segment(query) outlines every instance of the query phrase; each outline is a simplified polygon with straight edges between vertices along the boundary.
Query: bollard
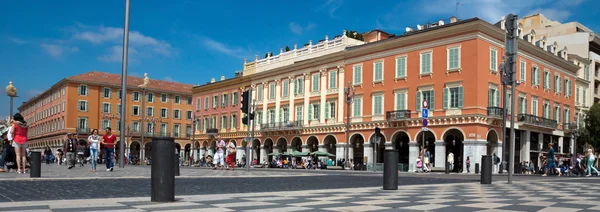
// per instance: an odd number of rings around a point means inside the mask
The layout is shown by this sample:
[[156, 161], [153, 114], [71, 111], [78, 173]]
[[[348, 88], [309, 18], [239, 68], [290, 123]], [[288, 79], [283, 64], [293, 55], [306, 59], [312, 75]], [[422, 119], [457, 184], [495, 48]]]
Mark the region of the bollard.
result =
[[499, 165], [499, 167], [498, 174], [502, 174], [503, 172], [504, 162], [501, 162]]
[[475, 166], [475, 174], [479, 174], [480, 170], [480, 168], [479, 163], [476, 163]]
[[450, 170], [449, 171], [450, 164], [451, 163], [447, 162], [445, 168], [445, 174], [449, 174]]
[[398, 158], [399, 154], [397, 150], [385, 150], [384, 154], [384, 158], [383, 189], [386, 190], [398, 190]]
[[175, 150], [174, 138], [170, 137], [153, 137], [151, 145], [151, 149], [157, 151], [152, 151], [151, 176], [151, 202], [171, 202], [175, 201], [175, 177], [174, 173], [175, 169], [173, 166], [173, 153]]
[[492, 156], [486, 155], [482, 155], [482, 160], [481, 158], [482, 163], [481, 178], [481, 184], [491, 184], [492, 182]]
[[41, 177], [41, 152], [31, 152], [30, 171], [30, 177], [33, 178], [37, 178]]
[[178, 154], [176, 152], [175, 157], [174, 177], [175, 176], [180, 176], [179, 158]]

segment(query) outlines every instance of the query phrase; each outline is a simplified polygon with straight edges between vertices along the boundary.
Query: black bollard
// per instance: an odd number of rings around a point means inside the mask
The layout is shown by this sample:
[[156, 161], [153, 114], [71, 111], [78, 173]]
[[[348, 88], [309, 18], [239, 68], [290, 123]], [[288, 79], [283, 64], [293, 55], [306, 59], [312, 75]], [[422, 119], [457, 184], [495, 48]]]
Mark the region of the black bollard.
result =
[[445, 167], [445, 174], [449, 174], [450, 170], [449, 171], [450, 164], [448, 161]]
[[481, 178], [481, 184], [491, 184], [492, 182], [492, 156], [486, 155], [482, 155], [482, 160], [481, 158], [482, 163]]
[[398, 156], [399, 154], [397, 150], [385, 150], [384, 155], [384, 164], [383, 189], [386, 190], [398, 190]]
[[504, 162], [501, 162], [499, 165], [499, 167], [498, 174], [502, 174], [503, 172]]
[[31, 152], [30, 171], [30, 177], [33, 178], [40, 178], [41, 176], [41, 152]]
[[174, 176], [180, 176], [179, 158], [178, 154], [176, 152], [175, 155], [175, 165]]
[[480, 168], [479, 163], [476, 163], [475, 166], [475, 174], [479, 174], [480, 170]]
[[170, 137], [153, 137], [151, 146], [152, 150], [151, 177], [151, 202], [171, 202], [175, 201], [175, 179], [173, 161], [173, 153], [175, 150], [174, 138]]

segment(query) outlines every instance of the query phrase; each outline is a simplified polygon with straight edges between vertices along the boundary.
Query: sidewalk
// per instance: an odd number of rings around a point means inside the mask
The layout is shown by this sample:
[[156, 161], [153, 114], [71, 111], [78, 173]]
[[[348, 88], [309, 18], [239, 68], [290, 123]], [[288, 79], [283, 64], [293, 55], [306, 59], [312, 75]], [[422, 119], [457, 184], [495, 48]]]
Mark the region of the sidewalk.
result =
[[483, 185], [476, 183], [467, 183], [403, 186], [394, 191], [384, 191], [379, 187], [326, 190], [312, 190], [289, 192], [272, 192], [214, 195], [176, 196], [177, 201], [173, 203], [151, 203], [149, 197], [110, 199], [92, 199], [1, 203], [0, 211], [98, 211], [187, 211], [191, 210], [196, 211], [275, 211], [279, 212], [290, 211], [393, 211], [403, 210], [418, 211], [455, 211], [459, 212], [476, 211], [561, 211], [600, 210], [600, 183], [594, 180], [588, 183], [554, 182], [550, 185], [544, 182], [518, 182], [512, 185], [501, 183], [489, 185]]

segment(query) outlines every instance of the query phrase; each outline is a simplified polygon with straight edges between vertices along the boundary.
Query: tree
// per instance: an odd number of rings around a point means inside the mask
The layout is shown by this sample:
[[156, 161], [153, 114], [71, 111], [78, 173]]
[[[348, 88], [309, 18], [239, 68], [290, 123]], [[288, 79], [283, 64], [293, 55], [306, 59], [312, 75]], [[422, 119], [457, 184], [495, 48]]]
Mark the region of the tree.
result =
[[286, 46], [285, 51], [286, 52], [290, 51], [290, 50], [289, 46]]
[[589, 138], [589, 144], [591, 144], [594, 148], [598, 149], [598, 147], [600, 143], [600, 136], [590, 136], [593, 135], [600, 135], [600, 104], [594, 104], [589, 110], [585, 119], [585, 130], [587, 131]]

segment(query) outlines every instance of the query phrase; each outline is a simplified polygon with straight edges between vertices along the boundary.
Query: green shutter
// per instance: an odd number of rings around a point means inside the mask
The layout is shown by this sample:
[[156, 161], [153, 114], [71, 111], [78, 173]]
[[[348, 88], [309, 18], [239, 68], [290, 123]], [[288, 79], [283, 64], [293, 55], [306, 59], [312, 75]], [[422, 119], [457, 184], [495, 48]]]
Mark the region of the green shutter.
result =
[[308, 111], [308, 120], [313, 120], [312, 114], [313, 104], [309, 104]]
[[532, 83], [530, 84], [535, 85], [535, 77], [536, 79], [535, 69], [536, 68], [532, 67], [531, 72], [531, 79], [532, 77], [531, 82]]
[[445, 111], [448, 107], [448, 96], [449, 90], [448, 88], [444, 88], [443, 91], [443, 108]]
[[493, 107], [494, 106], [493, 101], [494, 97], [493, 99], [494, 90], [491, 88], [489, 88], [488, 95], [488, 105], [489, 107]]
[[524, 107], [523, 112], [524, 114], [528, 114], [528, 104], [527, 99], [523, 99], [525, 100], [524, 103]]
[[395, 110], [400, 110], [401, 106], [401, 98], [400, 100], [401, 93], [396, 93], [395, 95], [396, 101], [396, 105]]
[[430, 98], [428, 104], [429, 102], [429, 108], [432, 112], [435, 108], [435, 94], [434, 90], [429, 91], [430, 93]]
[[421, 108], [421, 103], [422, 105], [421, 98], [421, 93], [422, 92], [418, 91], [416, 93], [416, 112], [420, 112]]
[[500, 92], [498, 88], [496, 91], [495, 89], [496, 95], [496, 101], [495, 106], [498, 107], [500, 106]]
[[458, 88], [458, 104], [459, 108], [463, 108], [464, 102], [463, 88], [462, 86]]
[[536, 84], [539, 85], [540, 83], [539, 84], [540, 78], [540, 72], [539, 68], [536, 72]]
[[329, 117], [329, 111], [330, 113], [329, 108], [329, 103], [326, 102], [325, 107], [324, 116], [325, 114], [325, 119], [328, 119]]
[[399, 99], [400, 99], [399, 104], [400, 102], [399, 107], [400, 110], [404, 110], [406, 109], [405, 106], [405, 97], [406, 99], [405, 95], [406, 95], [405, 93], [401, 93]]

